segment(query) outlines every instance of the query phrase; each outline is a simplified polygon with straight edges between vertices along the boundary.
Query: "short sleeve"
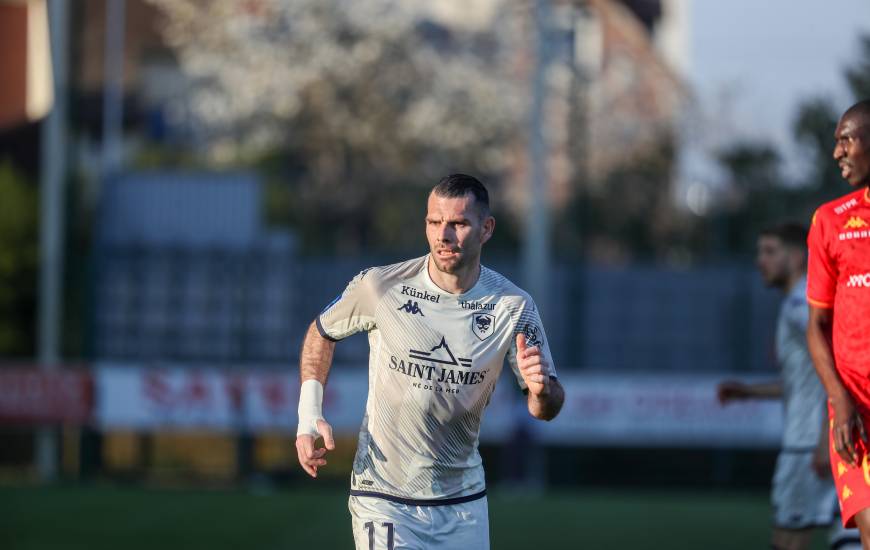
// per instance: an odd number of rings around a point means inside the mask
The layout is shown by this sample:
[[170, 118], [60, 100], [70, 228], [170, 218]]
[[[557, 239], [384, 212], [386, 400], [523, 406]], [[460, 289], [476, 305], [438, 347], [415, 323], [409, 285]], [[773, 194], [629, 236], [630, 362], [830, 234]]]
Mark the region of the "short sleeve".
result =
[[538, 346], [542, 352], [546, 363], [549, 367], [549, 376], [556, 377], [555, 365], [550, 350], [548, 341], [536, 305], [530, 299], [524, 303], [513, 330], [510, 347], [507, 354], [507, 359], [520, 387], [525, 391], [527, 387], [518, 369], [517, 357], [516, 335], [522, 333], [525, 337], [527, 346]]
[[343, 292], [330, 303], [318, 316], [316, 320], [317, 329], [323, 337], [333, 341], [337, 341], [362, 331], [369, 331], [376, 327], [375, 318], [376, 294], [372, 280], [374, 276], [371, 270], [364, 270], [351, 280]]
[[818, 210], [813, 218], [808, 237], [808, 262], [807, 285], [807, 299], [810, 305], [822, 308], [832, 308], [834, 304], [838, 274], [837, 270], [830, 253], [826, 225]]
[[806, 331], [809, 319], [809, 311], [806, 300], [801, 296], [793, 294], [788, 297], [783, 305], [783, 314], [786, 322], [796, 330], [802, 333]]

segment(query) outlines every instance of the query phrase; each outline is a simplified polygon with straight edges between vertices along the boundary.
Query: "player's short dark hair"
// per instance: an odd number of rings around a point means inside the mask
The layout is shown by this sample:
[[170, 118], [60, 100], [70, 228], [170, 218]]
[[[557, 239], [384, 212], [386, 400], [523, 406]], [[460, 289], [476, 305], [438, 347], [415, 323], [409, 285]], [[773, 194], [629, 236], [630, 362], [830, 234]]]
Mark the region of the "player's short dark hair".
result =
[[488, 216], [490, 212], [489, 195], [485, 186], [476, 178], [466, 174], [457, 173], [443, 177], [435, 186], [432, 191], [435, 195], [446, 198], [460, 198], [470, 194], [473, 196], [482, 216]]
[[784, 245], [799, 248], [805, 251], [807, 244], [807, 240], [808, 232], [806, 227], [802, 224], [794, 222], [787, 222], [776, 225], [769, 226], [760, 232], [760, 236], [768, 236], [778, 238]]
[[847, 109], [843, 115], [843, 119], [847, 116], [854, 116], [870, 122], [870, 99], [864, 99], [859, 101]]

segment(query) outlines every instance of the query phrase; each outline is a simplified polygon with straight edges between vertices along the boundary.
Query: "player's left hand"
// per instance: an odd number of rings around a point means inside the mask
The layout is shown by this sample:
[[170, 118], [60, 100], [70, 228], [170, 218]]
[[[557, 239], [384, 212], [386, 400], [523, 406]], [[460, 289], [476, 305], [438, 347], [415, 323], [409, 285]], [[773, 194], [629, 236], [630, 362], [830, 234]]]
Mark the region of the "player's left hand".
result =
[[516, 336], [517, 354], [517, 365], [521, 375], [528, 388], [530, 395], [543, 397], [549, 393], [549, 369], [544, 356], [538, 346], [527, 347], [525, 335], [521, 333]]

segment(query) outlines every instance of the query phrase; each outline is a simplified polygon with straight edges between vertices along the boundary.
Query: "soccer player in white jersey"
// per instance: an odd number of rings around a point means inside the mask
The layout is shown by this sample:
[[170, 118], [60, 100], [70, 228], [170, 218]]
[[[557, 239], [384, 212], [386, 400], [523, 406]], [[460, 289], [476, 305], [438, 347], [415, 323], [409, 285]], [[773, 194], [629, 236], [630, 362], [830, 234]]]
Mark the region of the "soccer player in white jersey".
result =
[[845, 530], [836, 519], [838, 507], [830, 470], [825, 392], [816, 374], [809, 354], [805, 335], [809, 314], [806, 298], [806, 275], [807, 261], [806, 246], [807, 230], [799, 224], [783, 224], [761, 232], [757, 247], [757, 266], [767, 285], [781, 289], [787, 295], [780, 306], [776, 331], [776, 357], [781, 369], [781, 381], [747, 384], [736, 381], [725, 381], [718, 386], [718, 397], [723, 404], [736, 399], [779, 398], [783, 400], [784, 433], [772, 483], [773, 529], [771, 547], [775, 550], [803, 550], [809, 548], [814, 527], [831, 525], [829, 540], [832, 549], [860, 548], [860, 540], [857, 530]]
[[[305, 336], [300, 362], [302, 384], [296, 446], [301, 467], [313, 478], [326, 463], [326, 453], [334, 448], [333, 433], [321, 410], [323, 390], [331, 364], [335, 342], [360, 331], [367, 331], [370, 346], [368, 397], [352, 472], [349, 504], [356, 550], [391, 549], [489, 549], [489, 529], [484, 473], [478, 447], [480, 422], [506, 358], [526, 396], [530, 415], [547, 421], [557, 416], [564, 399], [537, 308], [529, 295], [499, 274], [480, 264], [481, 249], [495, 231], [486, 188], [475, 178], [461, 173], [444, 177], [429, 194], [425, 224], [430, 254], [397, 264], [366, 269], [355, 277], [340, 296], [319, 314]], [[315, 441], [322, 436], [324, 447], [316, 448]]]

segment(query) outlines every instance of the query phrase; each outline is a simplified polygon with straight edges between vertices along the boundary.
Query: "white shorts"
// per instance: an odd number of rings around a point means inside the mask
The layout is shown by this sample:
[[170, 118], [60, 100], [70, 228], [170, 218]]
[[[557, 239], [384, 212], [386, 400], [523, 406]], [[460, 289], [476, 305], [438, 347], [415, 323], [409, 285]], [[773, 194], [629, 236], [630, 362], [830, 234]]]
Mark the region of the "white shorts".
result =
[[838, 512], [838, 506], [835, 487], [831, 478], [819, 478], [812, 467], [813, 451], [783, 451], [778, 456], [772, 486], [773, 523], [775, 527], [786, 529], [802, 529], [811, 527], [831, 525]]
[[352, 518], [352, 527], [356, 550], [457, 550], [462, 549], [489, 550], [488, 504], [485, 496], [469, 502], [447, 505], [418, 505], [402, 504], [371, 496], [350, 496], [348, 505]]

